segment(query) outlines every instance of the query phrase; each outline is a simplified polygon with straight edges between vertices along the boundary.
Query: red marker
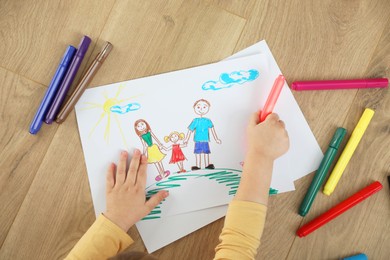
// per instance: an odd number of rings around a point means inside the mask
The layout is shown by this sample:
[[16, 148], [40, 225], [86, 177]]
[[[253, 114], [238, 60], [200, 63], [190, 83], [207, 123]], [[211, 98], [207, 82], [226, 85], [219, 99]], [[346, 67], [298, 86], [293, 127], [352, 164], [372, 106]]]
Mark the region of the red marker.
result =
[[313, 81], [299, 81], [293, 82], [291, 88], [298, 91], [311, 90], [327, 90], [348, 89], [371, 88], [386, 88], [389, 82], [387, 78], [375, 78], [371, 79], [366, 79], [344, 80], [335, 80]]
[[260, 122], [263, 122], [269, 114], [271, 114], [273, 110], [280, 93], [284, 85], [285, 79], [283, 75], [279, 75], [276, 79], [270, 93], [263, 109], [260, 114]]
[[359, 203], [370, 196], [382, 189], [382, 183], [376, 181], [371, 184], [340, 203], [318, 217], [301, 227], [296, 233], [299, 237], [303, 237], [309, 234], [322, 226], [346, 211]]

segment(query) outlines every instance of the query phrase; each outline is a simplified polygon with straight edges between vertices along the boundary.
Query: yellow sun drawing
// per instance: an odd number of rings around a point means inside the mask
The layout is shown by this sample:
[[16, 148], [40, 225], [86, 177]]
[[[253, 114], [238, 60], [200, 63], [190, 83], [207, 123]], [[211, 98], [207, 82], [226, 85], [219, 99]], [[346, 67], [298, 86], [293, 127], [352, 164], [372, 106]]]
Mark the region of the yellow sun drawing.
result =
[[[99, 109], [103, 109], [101, 114], [100, 117], [89, 133], [89, 138], [98, 126], [103, 122], [105, 118], [107, 118], [105, 126], [104, 136], [104, 140], [109, 144], [109, 140], [111, 125], [111, 120], [114, 119], [121, 135], [121, 136], [124, 143], [128, 148], [125, 136], [122, 129], [120, 122], [118, 118], [118, 114], [124, 114], [131, 111], [138, 110], [140, 106], [138, 103], [132, 103], [126, 105], [128, 106], [121, 107], [121, 104], [126, 101], [133, 99], [140, 95], [130, 97], [125, 99], [120, 99], [118, 98], [123, 88], [122, 84], [118, 89], [114, 97], [108, 97], [106, 91], [103, 92], [103, 96], [106, 98], [103, 104], [94, 103], [90, 102], [84, 102], [89, 106], [81, 110]], [[135, 106], [136, 105], [136, 109], [130, 109], [131, 106]]]

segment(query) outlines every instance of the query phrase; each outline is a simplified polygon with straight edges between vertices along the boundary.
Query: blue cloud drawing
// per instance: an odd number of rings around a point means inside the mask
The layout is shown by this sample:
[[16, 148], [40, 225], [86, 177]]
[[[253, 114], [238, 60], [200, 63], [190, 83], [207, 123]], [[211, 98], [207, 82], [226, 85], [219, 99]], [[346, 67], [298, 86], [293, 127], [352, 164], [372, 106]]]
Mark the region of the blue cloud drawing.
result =
[[130, 103], [128, 104], [123, 106], [115, 105], [110, 108], [110, 111], [114, 113], [123, 114], [125, 114], [131, 111], [133, 111], [137, 110], [141, 108], [141, 105], [138, 103]]
[[206, 82], [202, 85], [202, 89], [205, 90], [218, 90], [232, 87], [233, 86], [239, 84], [241, 85], [247, 82], [255, 80], [259, 76], [259, 72], [255, 69], [252, 69], [247, 71], [240, 70], [242, 71], [235, 71], [229, 74], [230, 73], [222, 73], [218, 81], [211, 80]]

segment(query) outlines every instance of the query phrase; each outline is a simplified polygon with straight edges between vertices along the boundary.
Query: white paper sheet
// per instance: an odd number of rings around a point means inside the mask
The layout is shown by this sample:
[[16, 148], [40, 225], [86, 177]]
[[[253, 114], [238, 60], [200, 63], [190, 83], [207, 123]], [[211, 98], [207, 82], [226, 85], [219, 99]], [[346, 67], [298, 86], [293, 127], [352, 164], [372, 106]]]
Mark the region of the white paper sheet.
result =
[[[138, 222], [137, 227], [140, 234], [149, 253], [151, 253], [185, 236], [222, 217], [226, 214], [228, 206], [221, 206], [169, 217], [158, 219]], [[295, 161], [291, 161], [291, 170], [295, 173], [294, 178], [300, 178], [297, 176], [303, 176], [315, 170], [318, 166], [323, 155], [307, 124], [302, 127], [306, 128], [302, 133], [303, 137], [307, 136], [302, 144], [304, 149], [308, 149], [302, 154], [305, 156], [298, 156], [294, 158], [300, 163], [295, 165]], [[270, 68], [280, 74], [280, 70], [275, 61], [268, 46], [264, 40], [239, 52], [231, 57], [232, 59], [237, 55], [242, 56], [260, 53], [267, 55]], [[180, 226], [175, 223], [182, 223]], [[287, 90], [287, 94], [291, 91]]]
[[[103, 141], [105, 128], [100, 129], [97, 126], [91, 136], [100, 136], [97, 140], [90, 139], [89, 133], [95, 124], [91, 125], [91, 121], [97, 122], [101, 116], [92, 115], [85, 116], [85, 105], [81, 102], [90, 102], [91, 107], [107, 102], [107, 98], [113, 98], [112, 94], [112, 90], [108, 90], [104, 93], [93, 91], [101, 88], [95, 88], [85, 93], [76, 108], [78, 123], [85, 156], [95, 210], [97, 215], [105, 209], [105, 182], [104, 175], [105, 169], [110, 161], [116, 161], [119, 153], [120, 149], [130, 149], [134, 147], [129, 145], [129, 140], [121, 137], [121, 130], [117, 129], [115, 138], [109, 134], [109, 141]], [[189, 212], [185, 214], [172, 215], [168, 217], [160, 216], [160, 218], [141, 221], [137, 223], [137, 227], [149, 252], [152, 252], [226, 215], [227, 205]], [[286, 165], [289, 165], [290, 158], [296, 158], [296, 161], [292, 160], [291, 166], [285, 175], [280, 173], [281, 178], [289, 179], [289, 189], [293, 191], [294, 187], [292, 181], [311, 172], [317, 167], [322, 157], [322, 153], [300, 111], [289, 89], [285, 87], [278, 102], [284, 99], [292, 99], [292, 103], [288, 106], [297, 106], [299, 120], [303, 119], [304, 123], [298, 127], [298, 131], [288, 129], [291, 139], [291, 134], [298, 134], [297, 142], [291, 142], [291, 150], [301, 153], [293, 156], [287, 154], [284, 156], [287, 160]], [[244, 56], [259, 53], [266, 57], [267, 64], [270, 77], [275, 77], [281, 73], [264, 40], [237, 54]], [[264, 104], [266, 96], [257, 98], [252, 111], [254, 111]], [[283, 108], [277, 105], [275, 112], [279, 113], [288, 126], [288, 120], [282, 117], [284, 113]], [[278, 164], [276, 164], [274, 176], [272, 182], [278, 182], [278, 173], [276, 175]], [[128, 133], [133, 131], [130, 123], [125, 131], [122, 128], [122, 133]], [[129, 107], [119, 107], [117, 111], [124, 111]], [[217, 126], [221, 121], [217, 119], [214, 123], [218, 132]], [[80, 125], [90, 116], [90, 121], [88, 118], [88, 124]], [[211, 113], [218, 102], [213, 103], [210, 113]], [[293, 147], [298, 143], [303, 149]], [[143, 148], [138, 138], [139, 144], [135, 147]], [[214, 143], [211, 149], [216, 149], [218, 146]], [[95, 162], [99, 162], [100, 166], [92, 165]], [[172, 96], [177, 98], [178, 94], [172, 93]], [[95, 92], [90, 95], [85, 95], [91, 91]], [[136, 95], [133, 90], [130, 95]], [[166, 134], [162, 129], [160, 134]], [[116, 122], [115, 116], [111, 121]], [[164, 89], [168, 86], [159, 86]], [[161, 111], [157, 108], [156, 114]], [[223, 140], [223, 133], [220, 138]], [[158, 86], [159, 82], [154, 82]], [[130, 97], [125, 94], [125, 98]], [[117, 97], [118, 101], [122, 97]], [[153, 170], [150, 166], [148, 170]], [[107, 112], [110, 109], [106, 107]], [[268, 85], [272, 85], [272, 81]], [[299, 165], [295, 165], [297, 161]], [[92, 98], [91, 101], [86, 101]], [[179, 225], [176, 223], [183, 223]]]
[[[235, 190], [231, 188], [234, 183], [208, 177], [214, 172], [234, 171], [238, 178], [245, 153], [244, 134], [248, 119], [253, 112], [263, 105], [277, 75], [269, 71], [266, 57], [263, 53], [249, 56], [179, 71], [104, 86], [87, 90], [77, 104], [76, 109], [79, 128], [88, 170], [89, 178], [99, 182], [99, 186], [91, 185], [96, 210], [100, 211], [104, 210], [104, 191], [101, 184], [106, 179], [100, 174], [106, 170], [108, 161], [117, 161], [119, 149], [136, 148], [150, 152], [142, 146], [147, 143], [137, 135], [134, 125], [137, 120], [145, 119], [151, 127], [151, 136], [156, 136], [148, 146], [157, 149], [160, 155], [168, 153], [162, 161], [163, 167], [171, 172], [170, 176], [160, 181], [154, 180], [158, 175], [157, 169], [151, 164], [148, 169], [147, 190], [163, 187], [170, 190], [170, 196], [161, 206], [162, 216], [168, 216], [226, 204], [231, 200]], [[214, 127], [208, 130], [211, 150], [210, 160], [215, 166], [216, 170], [198, 171], [188, 171], [195, 165], [194, 144], [193, 138], [197, 135], [192, 133], [187, 146], [181, 148], [186, 158], [184, 165], [188, 172], [177, 174], [178, 166], [174, 164], [169, 164], [170, 154], [156, 145], [160, 143], [168, 147], [174, 143], [164, 143], [164, 138], [174, 131], [185, 134], [190, 133], [187, 129], [193, 121], [200, 118], [193, 107], [194, 101], [204, 99], [210, 102], [209, 112], [202, 117], [210, 118]], [[276, 161], [271, 187], [279, 192], [285, 192], [293, 189], [287, 154]], [[286, 109], [280, 114], [292, 121], [291, 128], [297, 128], [304, 122], [293, 120], [300, 108], [296, 107], [297, 111]], [[283, 98], [283, 90], [281, 96], [282, 107], [289, 107], [294, 100]], [[212, 88], [222, 88], [217, 90], [203, 90], [205, 85]], [[221, 83], [223, 76], [228, 77], [223, 79], [227, 84]], [[180, 139], [178, 143], [183, 145], [184, 141]], [[251, 81], [251, 73], [256, 74]], [[213, 138], [213, 128], [217, 137]], [[223, 143], [216, 143], [219, 138]], [[239, 82], [234, 84], [228, 80]], [[239, 184], [236, 180], [235, 188]]]

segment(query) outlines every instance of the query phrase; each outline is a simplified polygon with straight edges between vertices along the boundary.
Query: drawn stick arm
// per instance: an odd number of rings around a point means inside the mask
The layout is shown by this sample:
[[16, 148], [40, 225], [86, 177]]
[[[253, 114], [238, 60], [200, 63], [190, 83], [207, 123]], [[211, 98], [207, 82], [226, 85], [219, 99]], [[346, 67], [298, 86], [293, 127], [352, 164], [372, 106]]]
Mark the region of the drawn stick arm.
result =
[[218, 137], [214, 128], [213, 126], [211, 129], [211, 131], [216, 142], [219, 144], [221, 143], [221, 141]]
[[163, 147], [163, 145], [151, 130], [150, 132], [152, 136], [156, 141], [159, 145], [159, 146]]

